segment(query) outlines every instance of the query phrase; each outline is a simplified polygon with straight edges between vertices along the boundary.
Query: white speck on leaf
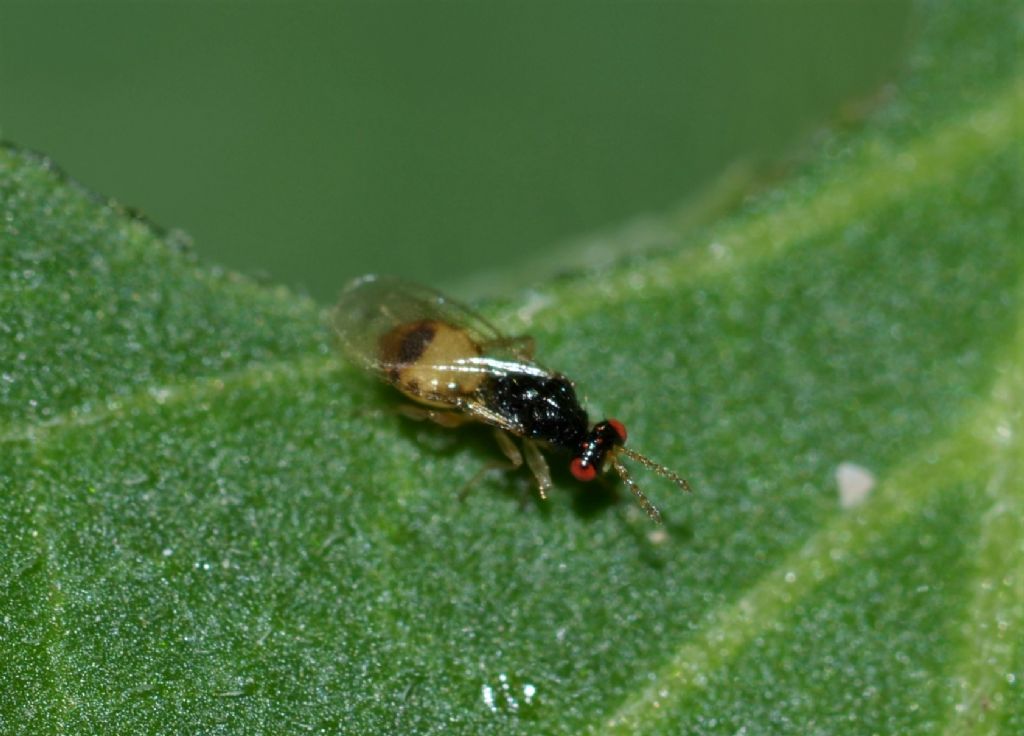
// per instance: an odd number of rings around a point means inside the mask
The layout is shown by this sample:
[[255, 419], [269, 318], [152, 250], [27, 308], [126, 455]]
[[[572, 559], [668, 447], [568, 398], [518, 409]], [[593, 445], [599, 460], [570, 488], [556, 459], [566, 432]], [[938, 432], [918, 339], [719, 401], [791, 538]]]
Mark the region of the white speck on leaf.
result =
[[837, 467], [835, 477], [839, 492], [840, 506], [845, 509], [854, 508], [864, 503], [876, 484], [876, 477], [868, 469], [851, 462], [842, 462]]

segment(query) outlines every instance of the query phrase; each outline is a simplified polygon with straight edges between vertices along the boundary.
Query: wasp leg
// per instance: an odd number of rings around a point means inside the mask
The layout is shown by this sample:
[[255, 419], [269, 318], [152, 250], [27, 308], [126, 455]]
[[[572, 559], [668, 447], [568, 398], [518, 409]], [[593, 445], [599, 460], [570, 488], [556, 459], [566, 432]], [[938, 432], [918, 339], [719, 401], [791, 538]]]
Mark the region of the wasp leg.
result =
[[485, 474], [495, 469], [508, 470], [515, 470], [522, 466], [523, 458], [518, 449], [506, 433], [499, 429], [494, 429], [494, 435], [499, 447], [508, 459], [508, 463], [500, 461], [490, 461], [477, 471], [460, 489], [458, 496], [460, 501], [464, 501], [469, 491], [480, 479]]
[[402, 404], [397, 407], [397, 411], [406, 417], [418, 421], [431, 421], [439, 425], [450, 428], [454, 428], [473, 420], [472, 418], [453, 411], [433, 410], [411, 404]]
[[547, 498], [547, 492], [552, 488], [552, 482], [549, 467], [547, 462], [540, 450], [535, 443], [525, 438], [523, 445], [526, 461], [534, 475], [538, 485], [539, 496], [545, 501]]
[[523, 456], [507, 433], [501, 430], [495, 430], [494, 434], [499, 447], [511, 463], [512, 469], [516, 469], [522, 466], [523, 462]]

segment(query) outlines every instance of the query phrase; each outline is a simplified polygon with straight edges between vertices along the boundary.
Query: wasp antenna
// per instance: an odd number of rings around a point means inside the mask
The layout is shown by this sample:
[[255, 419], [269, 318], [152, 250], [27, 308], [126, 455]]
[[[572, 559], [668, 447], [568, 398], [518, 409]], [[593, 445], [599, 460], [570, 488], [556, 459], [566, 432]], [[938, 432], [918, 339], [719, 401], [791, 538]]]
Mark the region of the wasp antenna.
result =
[[649, 500], [635, 482], [630, 476], [626, 468], [617, 459], [613, 459], [613, 466], [623, 481], [628, 485], [635, 496], [639, 504], [653, 521], [659, 524], [663, 522], [659, 511]]
[[[645, 456], [625, 447], [622, 447], [618, 450], [623, 454], [677, 484], [684, 492], [691, 492], [691, 488], [686, 480], [666, 467], [655, 462]], [[623, 471], [619, 471], [621, 476]]]

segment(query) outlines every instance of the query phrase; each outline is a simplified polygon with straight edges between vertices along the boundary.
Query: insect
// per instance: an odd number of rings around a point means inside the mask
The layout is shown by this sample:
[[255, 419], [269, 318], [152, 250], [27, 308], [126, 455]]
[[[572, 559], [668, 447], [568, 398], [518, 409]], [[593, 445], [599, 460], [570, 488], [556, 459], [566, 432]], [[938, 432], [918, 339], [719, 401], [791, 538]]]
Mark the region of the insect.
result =
[[[609, 418], [591, 425], [568, 377], [539, 366], [533, 359], [534, 343], [530, 336], [506, 337], [477, 313], [431, 289], [391, 277], [368, 275], [351, 282], [343, 291], [331, 319], [344, 353], [350, 360], [394, 387], [414, 403], [401, 406], [401, 412], [415, 419], [429, 420], [450, 428], [474, 421], [493, 426], [500, 449], [516, 469], [526, 462], [536, 479], [541, 498], [545, 500], [552, 485], [549, 468], [540, 448], [565, 450], [570, 454], [569, 470], [578, 481], [591, 482], [611, 466], [628, 486], [652, 521], [661, 523], [661, 515], [632, 478], [620, 460], [624, 455], [676, 483], [682, 490], [689, 491], [688, 482], [674, 472], [625, 446], [627, 431], [621, 422]], [[522, 452], [513, 439], [521, 440]]]

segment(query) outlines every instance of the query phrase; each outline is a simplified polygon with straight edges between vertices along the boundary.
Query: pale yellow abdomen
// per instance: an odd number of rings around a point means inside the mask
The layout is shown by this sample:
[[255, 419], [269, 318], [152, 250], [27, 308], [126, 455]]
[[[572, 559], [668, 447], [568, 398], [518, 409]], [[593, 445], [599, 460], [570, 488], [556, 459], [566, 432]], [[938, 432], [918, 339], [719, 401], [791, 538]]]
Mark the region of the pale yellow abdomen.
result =
[[471, 394], [479, 387], [486, 375], [470, 362], [481, 355], [480, 348], [465, 331], [442, 321], [426, 319], [397, 326], [381, 337], [378, 344], [380, 361], [388, 368], [388, 377], [402, 393], [420, 403], [443, 407], [451, 406], [457, 398]]

